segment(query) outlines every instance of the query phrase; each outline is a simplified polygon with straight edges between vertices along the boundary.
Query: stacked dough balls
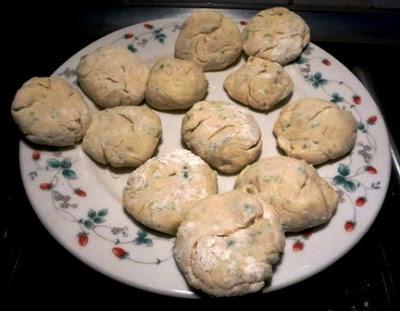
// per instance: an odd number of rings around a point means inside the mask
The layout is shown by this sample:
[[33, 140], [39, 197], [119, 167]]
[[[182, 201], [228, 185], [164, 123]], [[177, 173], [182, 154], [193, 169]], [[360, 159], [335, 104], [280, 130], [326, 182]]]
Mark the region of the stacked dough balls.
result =
[[[262, 134], [251, 112], [235, 104], [222, 102], [217, 99], [203, 100], [207, 94], [208, 83], [204, 72], [225, 69], [240, 58], [242, 50], [249, 56], [245, 64], [225, 78], [224, 87], [228, 95], [242, 104], [265, 112], [287, 99], [293, 91], [293, 83], [283, 66], [297, 58], [310, 40], [309, 28], [300, 16], [283, 8], [273, 8], [257, 13], [241, 34], [235, 22], [220, 13], [207, 10], [194, 12], [184, 23], [175, 45], [175, 58], [167, 57], [158, 60], [150, 70], [139, 57], [122, 47], [112, 46], [102, 47], [83, 57], [77, 69], [79, 86], [97, 106], [105, 109], [91, 116], [85, 101], [78, 91], [61, 78], [34, 78], [25, 83], [16, 95], [12, 107], [12, 114], [27, 139], [36, 143], [54, 146], [71, 146], [83, 139], [82, 149], [94, 160], [105, 165], [136, 168], [131, 174], [123, 191], [123, 209], [138, 221], [148, 227], [170, 235], [176, 235], [174, 250], [175, 260], [190, 286], [216, 296], [242, 295], [260, 290], [273, 273], [273, 266], [279, 262], [284, 246], [284, 232], [296, 232], [325, 223], [332, 217], [338, 204], [338, 195], [310, 164], [320, 164], [344, 155], [353, 148], [356, 137], [356, 122], [351, 113], [342, 111], [334, 104], [319, 99], [307, 98], [288, 104], [282, 111], [273, 129], [278, 145], [289, 157], [279, 156], [257, 160], [261, 153]], [[156, 112], [145, 106], [138, 106], [145, 99], [149, 106], [162, 111], [188, 110], [182, 119], [181, 130], [182, 141], [191, 151], [179, 149], [152, 157], [160, 141], [162, 131], [160, 118]], [[240, 172], [233, 191], [218, 195], [216, 172], [211, 167], [222, 173], [231, 174]]]

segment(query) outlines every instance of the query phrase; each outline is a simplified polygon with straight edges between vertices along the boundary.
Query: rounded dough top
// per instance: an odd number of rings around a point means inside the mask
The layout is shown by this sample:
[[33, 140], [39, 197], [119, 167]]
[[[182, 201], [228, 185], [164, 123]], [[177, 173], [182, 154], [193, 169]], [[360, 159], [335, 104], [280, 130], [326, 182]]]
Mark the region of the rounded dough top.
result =
[[238, 26], [229, 17], [225, 16], [218, 12], [209, 10], [201, 10], [193, 13], [184, 23], [175, 45], [175, 57], [182, 59], [189, 60], [201, 66], [204, 71], [220, 70], [227, 67], [240, 57], [242, 49], [242, 45], [240, 32]]
[[91, 116], [86, 103], [79, 91], [72, 87], [66, 80], [56, 77], [42, 78], [34, 77], [23, 84], [16, 94], [11, 108], [11, 112], [14, 119], [27, 139], [35, 143], [52, 146], [71, 146], [79, 142], [85, 133], [91, 121]]
[[324, 180], [320, 177], [315, 169], [303, 161], [283, 156], [274, 156], [276, 157], [264, 158], [247, 167], [241, 172], [236, 181], [235, 188], [244, 192], [256, 195], [272, 206], [275, 211], [280, 215], [284, 229], [288, 232], [295, 232], [319, 225], [327, 221], [331, 218], [337, 207], [339, 199], [337, 192]]
[[278, 262], [285, 243], [283, 231], [279, 219], [272, 209], [256, 197], [236, 191], [212, 196], [199, 202], [190, 210], [178, 231], [174, 249], [175, 260], [190, 285], [211, 295], [218, 296], [228, 296], [241, 295], [258, 291], [265, 285], [264, 281], [273, 275], [272, 265]]
[[93, 120], [83, 140], [82, 149], [91, 157], [98, 162], [104, 164], [109, 164], [115, 167], [136, 167], [142, 164], [153, 155], [158, 144], [161, 134], [161, 122], [159, 116], [153, 111], [145, 106], [125, 106], [106, 109], [97, 113], [93, 116]]
[[297, 158], [302, 159], [311, 164], [320, 164], [329, 160], [335, 159], [349, 152], [354, 146], [357, 135], [357, 122], [351, 112], [347, 111], [342, 111], [336, 104], [323, 100], [315, 98], [306, 98], [289, 104], [282, 110], [279, 117], [274, 126], [274, 133], [276, 136], [279, 147], [283, 149], [287, 155]]
[[165, 57], [157, 61], [150, 71], [150, 75], [146, 90], [146, 100], [149, 105], [157, 109], [164, 110], [186, 109], [202, 99], [206, 96], [208, 87], [208, 82], [201, 67], [189, 61], [177, 59], [169, 57]]
[[301, 54], [302, 50], [310, 41], [310, 29], [303, 19], [298, 15], [285, 8], [277, 7], [278, 8], [266, 9], [256, 14], [250, 21], [242, 33], [244, 41], [243, 48], [246, 54], [250, 56], [255, 56], [270, 60], [284, 65], [294, 60]]
[[194, 203], [211, 195], [217, 193], [217, 178], [215, 172], [200, 158], [187, 150], [179, 149], [151, 159], [138, 168], [130, 175], [127, 185], [124, 190], [123, 197], [123, 205], [126, 211], [136, 219], [150, 228], [169, 234], [175, 234], [183, 218]]
[[138, 105], [144, 98], [146, 85], [149, 75], [149, 69], [138, 56], [121, 46], [106, 46], [100, 48], [85, 56], [81, 60], [77, 69], [77, 75], [80, 86], [93, 101], [100, 106], [106, 108], [121, 106]]

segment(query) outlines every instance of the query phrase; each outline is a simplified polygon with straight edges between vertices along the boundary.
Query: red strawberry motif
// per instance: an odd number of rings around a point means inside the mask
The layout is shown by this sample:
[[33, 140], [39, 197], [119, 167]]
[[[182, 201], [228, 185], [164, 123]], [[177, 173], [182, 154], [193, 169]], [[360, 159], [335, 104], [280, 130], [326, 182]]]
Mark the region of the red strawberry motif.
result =
[[145, 23], [144, 26], [146, 29], [152, 29], [155, 27], [151, 24]]
[[134, 33], [130, 32], [126, 33], [125, 32], [124, 37], [125, 39], [129, 39], [134, 37]]
[[40, 159], [41, 155], [39, 151], [33, 151], [32, 155], [32, 159], [36, 161]]
[[47, 191], [51, 189], [52, 187], [53, 186], [49, 183], [43, 183], [39, 185], [40, 189]]
[[303, 232], [302, 236], [305, 238], [309, 238], [313, 233], [312, 229], [308, 229], [304, 231]]
[[304, 243], [299, 240], [297, 240], [293, 245], [292, 247], [293, 251], [297, 252], [302, 251], [304, 247]]
[[377, 174], [377, 169], [375, 167], [371, 166], [367, 166], [366, 168], [366, 172], [367, 171], [371, 174]]
[[366, 201], [366, 198], [364, 197], [358, 197], [355, 202], [356, 206], [360, 207], [364, 205]]
[[242, 20], [241, 22], [240, 20], [240, 24], [244, 26], [247, 25], [247, 21]]
[[375, 115], [370, 116], [367, 120], [367, 123], [371, 125], [374, 125], [375, 124], [377, 120], [377, 116]]
[[78, 237], [78, 241], [79, 245], [84, 246], [86, 246], [87, 245], [89, 240], [88, 238], [88, 234], [85, 232], [81, 232], [76, 236]]
[[324, 65], [329, 66], [331, 65], [331, 62], [327, 59], [323, 59], [322, 62]]
[[121, 259], [122, 259], [127, 256], [127, 252], [123, 249], [119, 247], [116, 247], [112, 248], [112, 251], [115, 256]]
[[361, 104], [361, 97], [357, 95], [356, 95], [352, 97], [354, 104], [359, 105]]
[[79, 188], [75, 189], [74, 188], [74, 193], [79, 196], [82, 197], [86, 197], [87, 195], [87, 193], [81, 189]]
[[352, 221], [347, 221], [344, 226], [345, 230], [348, 232], [349, 232], [353, 231], [356, 225], [356, 223]]

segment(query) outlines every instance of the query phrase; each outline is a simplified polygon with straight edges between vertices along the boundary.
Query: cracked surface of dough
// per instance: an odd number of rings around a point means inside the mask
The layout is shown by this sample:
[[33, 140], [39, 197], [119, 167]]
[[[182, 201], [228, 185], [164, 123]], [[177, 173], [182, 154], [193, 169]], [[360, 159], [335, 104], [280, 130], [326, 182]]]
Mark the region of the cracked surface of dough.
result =
[[168, 234], [175, 235], [178, 228], [184, 217], [193, 204], [209, 196], [217, 193], [217, 178], [215, 172], [199, 157], [187, 150], [182, 149], [178, 149], [163, 155], [150, 159], [132, 173], [129, 178], [123, 193], [123, 203], [124, 209], [138, 221], [151, 228]]
[[227, 296], [242, 295], [260, 290], [265, 284], [265, 280], [271, 277], [273, 273], [272, 266], [278, 262], [285, 243], [284, 234], [279, 219], [272, 209], [257, 197], [236, 191], [211, 196], [199, 202], [190, 210], [179, 228], [174, 247], [174, 256], [179, 268], [191, 286], [214, 296]]
[[142, 164], [153, 155], [161, 136], [161, 122], [159, 116], [150, 109], [145, 106], [125, 106], [106, 109], [95, 114], [92, 122], [84, 137], [82, 145], [83, 150], [93, 159], [102, 164], [109, 164], [115, 167], [136, 167]]
[[207, 95], [208, 83], [201, 67], [189, 61], [172, 58], [162, 58], [152, 67], [148, 83], [146, 89], [146, 103], [159, 110], [177, 110], [190, 108], [195, 103], [201, 100]]
[[342, 111], [336, 104], [323, 100], [315, 98], [306, 98], [289, 104], [282, 110], [279, 117], [274, 126], [274, 131], [279, 147], [283, 149], [287, 155], [300, 159], [302, 159], [311, 164], [320, 164], [329, 160], [336, 159], [346, 154], [354, 147], [357, 136], [357, 122], [351, 112], [347, 111]]
[[256, 14], [250, 21], [243, 31], [242, 35], [244, 42], [243, 49], [247, 55], [259, 57], [280, 63], [282, 65], [286, 64], [294, 60], [301, 54], [302, 50], [310, 41], [310, 29], [303, 19], [298, 15], [283, 7], [278, 7], [264, 10]]
[[206, 71], [220, 70], [227, 67], [238, 59], [241, 54], [242, 46], [241, 35], [238, 26], [229, 17], [225, 16], [218, 12], [210, 10], [201, 10], [193, 13], [184, 23], [175, 44], [175, 56], [180, 59], [189, 60], [199, 65]]
[[140, 104], [144, 98], [146, 85], [149, 75], [149, 70], [147, 66], [138, 56], [121, 46], [106, 46], [100, 48], [85, 56], [81, 60], [77, 69], [77, 75], [80, 86], [91, 99], [98, 105], [105, 108], [120, 106], [127, 106]]
[[36, 77], [26, 81], [16, 94], [11, 109], [12, 116], [27, 139], [35, 143], [52, 146], [70, 146], [74, 145], [80, 141], [85, 133], [90, 123], [91, 117], [88, 107], [84, 99], [79, 92], [70, 85], [66, 80], [57, 77], [41, 78]]
[[193, 106], [184, 116], [181, 129], [183, 140], [190, 150], [197, 154], [210, 165], [214, 168], [225, 173], [234, 173], [239, 171], [244, 168], [247, 164], [254, 162], [258, 157], [261, 151], [262, 143], [260, 130], [254, 118], [251, 113], [234, 104], [220, 101], [201, 101]]
[[247, 63], [227, 76], [224, 82], [224, 88], [231, 97], [243, 104], [261, 110], [269, 110], [293, 92], [293, 82], [282, 66], [277, 63], [255, 57], [250, 56], [247, 61]]
[[247, 167], [241, 172], [236, 181], [235, 189], [256, 195], [269, 205], [280, 215], [284, 230], [287, 232], [295, 232], [319, 225], [323, 224], [331, 218], [337, 207], [339, 199], [337, 192], [324, 180], [320, 177], [315, 169], [303, 161], [292, 158], [281, 156], [276, 156], [268, 158], [264, 158]]

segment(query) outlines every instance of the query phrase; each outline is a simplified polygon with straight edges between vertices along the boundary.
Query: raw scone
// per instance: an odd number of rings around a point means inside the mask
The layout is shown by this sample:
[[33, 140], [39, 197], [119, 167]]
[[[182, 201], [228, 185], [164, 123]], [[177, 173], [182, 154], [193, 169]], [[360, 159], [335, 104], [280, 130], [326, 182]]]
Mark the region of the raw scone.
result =
[[217, 193], [217, 180], [215, 172], [200, 158], [187, 150], [181, 149], [151, 159], [134, 171], [130, 176], [123, 193], [123, 205], [125, 210], [137, 220], [142, 223], [151, 228], [168, 234], [175, 235], [177, 230], [185, 215], [192, 205], [200, 200], [205, 198], [210, 195]]
[[77, 75], [80, 86], [91, 99], [98, 105], [105, 108], [120, 106], [139, 105], [144, 98], [146, 85], [149, 75], [149, 70], [145, 63], [137, 56], [122, 46], [107, 46], [98, 49], [88, 55], [82, 57], [77, 69]]
[[265, 284], [265, 280], [271, 277], [273, 273], [272, 266], [279, 261], [285, 243], [284, 234], [279, 219], [272, 209], [256, 197], [236, 191], [212, 196], [196, 204], [189, 212], [178, 230], [174, 248], [174, 256], [179, 268], [183, 273], [188, 283], [193, 287], [215, 296], [227, 296], [242, 295], [260, 290]]
[[98, 162], [104, 164], [109, 164], [115, 167], [136, 167], [142, 164], [153, 155], [161, 136], [161, 122], [159, 116], [150, 109], [144, 106], [125, 106], [106, 109], [97, 113], [93, 116], [93, 120], [83, 140], [82, 148], [89, 156]]
[[227, 76], [224, 82], [224, 88], [231, 97], [243, 104], [261, 110], [269, 110], [293, 92], [293, 84], [291, 79], [282, 67], [278, 63], [256, 57], [249, 57], [247, 63]]
[[36, 77], [26, 81], [16, 94], [11, 109], [12, 116], [27, 139], [35, 143], [52, 146], [70, 146], [74, 145], [80, 141], [85, 133], [90, 123], [91, 117], [87, 104], [79, 92], [70, 85], [66, 80], [57, 77], [43, 78]]
[[354, 146], [357, 135], [357, 122], [351, 112], [347, 111], [342, 111], [336, 104], [323, 100], [315, 98], [306, 98], [289, 104], [281, 112], [279, 117], [274, 126], [274, 133], [276, 136], [279, 147], [283, 149], [287, 155], [295, 158], [302, 159], [311, 164], [320, 164], [329, 160], [335, 159], [349, 152]]
[[146, 90], [146, 103], [159, 110], [178, 110], [190, 108], [195, 103], [203, 99], [207, 93], [208, 83], [201, 67], [189, 61], [172, 58], [162, 58], [152, 67]]
[[218, 12], [209, 10], [195, 11], [184, 23], [175, 45], [175, 56], [180, 59], [189, 60], [199, 65], [206, 71], [220, 70], [227, 67], [239, 58], [242, 50], [242, 45], [240, 32], [236, 24], [229, 17], [225, 16]]
[[181, 130], [183, 139], [187, 146], [215, 169], [225, 173], [235, 173], [243, 169], [246, 165], [255, 161], [258, 157], [261, 151], [262, 143], [260, 130], [254, 118], [251, 113], [233, 104], [220, 101], [202, 101], [194, 105], [185, 115], [182, 121], [182, 126]]
[[301, 53], [303, 49], [310, 41], [310, 31], [308, 26], [300, 16], [283, 7], [276, 7], [278, 8], [267, 9], [260, 12], [252, 18], [244, 30], [242, 34], [244, 42], [243, 47], [246, 54], [250, 56], [255, 56], [270, 60], [284, 65], [296, 59]]
[[320, 177], [314, 168], [303, 161], [292, 158], [281, 156], [276, 156], [262, 159], [247, 167], [241, 172], [236, 181], [235, 188], [244, 192], [256, 195], [272, 206], [275, 211], [280, 215], [285, 232], [295, 232], [322, 224], [329, 220], [337, 208], [339, 197], [336, 191], [324, 180]]

